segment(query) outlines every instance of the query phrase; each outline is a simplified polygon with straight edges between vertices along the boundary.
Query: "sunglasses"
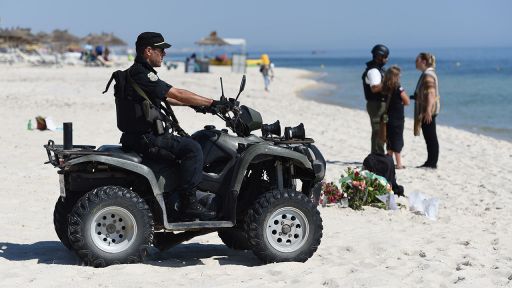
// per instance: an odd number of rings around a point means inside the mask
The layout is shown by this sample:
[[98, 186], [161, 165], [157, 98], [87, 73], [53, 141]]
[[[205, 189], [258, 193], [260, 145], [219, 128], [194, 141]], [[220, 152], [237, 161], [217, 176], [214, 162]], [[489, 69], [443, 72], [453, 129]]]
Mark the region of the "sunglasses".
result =
[[165, 53], [164, 49], [160, 48], [151, 47], [152, 50], [157, 51], [161, 54], [164, 54]]

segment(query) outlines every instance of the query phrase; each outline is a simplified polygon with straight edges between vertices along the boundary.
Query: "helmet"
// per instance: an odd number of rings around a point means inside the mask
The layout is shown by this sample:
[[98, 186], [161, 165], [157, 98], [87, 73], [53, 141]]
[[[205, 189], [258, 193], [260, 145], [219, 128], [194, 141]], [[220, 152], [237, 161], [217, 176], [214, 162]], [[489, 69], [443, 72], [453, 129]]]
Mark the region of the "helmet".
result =
[[371, 52], [374, 57], [378, 55], [381, 56], [387, 57], [389, 54], [389, 50], [386, 46], [381, 44], [377, 44], [372, 48]]

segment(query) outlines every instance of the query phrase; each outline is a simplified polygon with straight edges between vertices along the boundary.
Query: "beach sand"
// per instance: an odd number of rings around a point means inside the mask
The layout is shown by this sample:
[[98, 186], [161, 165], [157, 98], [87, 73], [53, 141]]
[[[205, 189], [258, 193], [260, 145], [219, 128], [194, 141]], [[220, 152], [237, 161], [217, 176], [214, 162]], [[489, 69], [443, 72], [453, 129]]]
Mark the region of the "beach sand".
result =
[[[310, 287], [510, 287], [512, 276], [512, 214], [509, 209], [512, 205], [512, 143], [498, 140], [443, 126], [443, 115], [438, 116], [438, 131], [440, 146], [440, 161], [437, 170], [415, 169], [426, 160], [426, 147], [422, 137], [413, 137], [411, 119], [406, 119], [403, 161], [407, 168], [397, 172], [398, 183], [405, 187], [405, 193], [420, 192], [440, 199], [438, 220], [433, 221], [404, 209], [393, 211], [370, 208], [360, 211], [331, 207], [320, 208], [324, 226], [322, 242], [314, 256], [305, 263], [282, 263], [262, 265], [250, 251], [242, 252], [228, 249], [214, 233], [195, 238], [163, 253], [153, 249], [144, 264], [116, 265], [101, 269], [79, 266], [78, 258], [60, 243], [53, 229], [53, 208], [59, 194], [57, 170], [50, 165], [43, 165], [47, 158], [43, 145], [50, 139], [62, 144], [62, 131], [27, 131], [27, 120], [39, 115], [51, 116], [56, 123], [73, 122], [73, 144], [117, 144], [120, 134], [116, 127], [115, 109], [112, 92], [101, 94], [114, 69], [74, 67], [51, 68], [1, 65], [0, 70], [0, 124], [0, 142], [4, 148], [0, 158], [0, 184], [0, 287]], [[277, 68], [270, 94], [263, 91], [263, 81], [257, 68], [248, 68], [246, 91], [239, 97], [242, 103], [259, 111], [267, 124], [279, 119], [283, 127], [304, 123], [307, 137], [312, 137], [328, 161], [326, 181], [336, 181], [346, 167], [360, 166], [370, 147], [370, 125], [366, 112], [304, 100], [296, 92], [315, 83], [304, 70]], [[173, 85], [216, 99], [220, 96], [219, 76], [223, 76], [226, 97], [235, 96], [242, 76], [230, 72], [229, 68], [212, 67], [212, 74], [184, 74], [181, 65], [179, 70], [160, 69], [160, 77]], [[189, 108], [180, 107], [174, 110], [186, 131], [193, 132], [208, 124], [225, 127], [220, 120], [210, 115], [196, 114]]]

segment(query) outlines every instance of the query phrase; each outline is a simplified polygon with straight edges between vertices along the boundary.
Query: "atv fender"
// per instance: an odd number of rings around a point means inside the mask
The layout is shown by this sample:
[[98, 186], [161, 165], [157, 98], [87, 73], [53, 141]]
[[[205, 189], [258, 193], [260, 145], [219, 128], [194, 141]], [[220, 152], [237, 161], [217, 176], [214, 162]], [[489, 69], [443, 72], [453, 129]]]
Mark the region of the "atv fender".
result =
[[98, 162], [121, 168], [127, 170], [134, 172], [143, 176], [147, 179], [150, 185], [154, 195], [161, 209], [162, 213], [164, 226], [167, 228], [170, 227], [169, 223], [167, 221], [167, 212], [165, 207], [165, 203], [163, 195], [165, 181], [164, 177], [161, 177], [157, 180], [154, 173], [151, 169], [144, 165], [123, 159], [99, 155], [87, 155], [82, 157], [71, 160], [66, 165], [73, 165], [86, 162]]
[[296, 165], [312, 170], [312, 165], [306, 156], [297, 152], [287, 149], [276, 146], [270, 146], [267, 144], [257, 144], [252, 146], [251, 146], [242, 154], [240, 159], [238, 160], [234, 170], [237, 174], [232, 181], [231, 188], [238, 193], [239, 189], [240, 190], [244, 177], [246, 171], [248, 167], [256, 156], [263, 155], [276, 156], [286, 158], [292, 160]]
[[123, 159], [106, 156], [98, 155], [87, 155], [82, 157], [71, 160], [66, 164], [69, 166], [86, 162], [98, 162], [107, 164], [121, 168], [127, 170], [132, 171], [143, 176], [147, 178], [150, 184], [154, 194], [156, 196], [162, 195], [163, 191], [164, 180], [162, 179], [157, 180], [152, 170], [149, 168], [147, 166]]

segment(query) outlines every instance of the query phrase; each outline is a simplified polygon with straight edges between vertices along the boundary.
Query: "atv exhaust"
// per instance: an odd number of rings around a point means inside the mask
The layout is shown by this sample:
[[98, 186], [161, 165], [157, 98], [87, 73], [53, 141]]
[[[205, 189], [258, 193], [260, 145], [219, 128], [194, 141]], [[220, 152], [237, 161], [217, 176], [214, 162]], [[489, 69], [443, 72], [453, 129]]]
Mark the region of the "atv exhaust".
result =
[[72, 133], [72, 122], [64, 122], [63, 125], [63, 149], [66, 150], [70, 150], [73, 148]]

